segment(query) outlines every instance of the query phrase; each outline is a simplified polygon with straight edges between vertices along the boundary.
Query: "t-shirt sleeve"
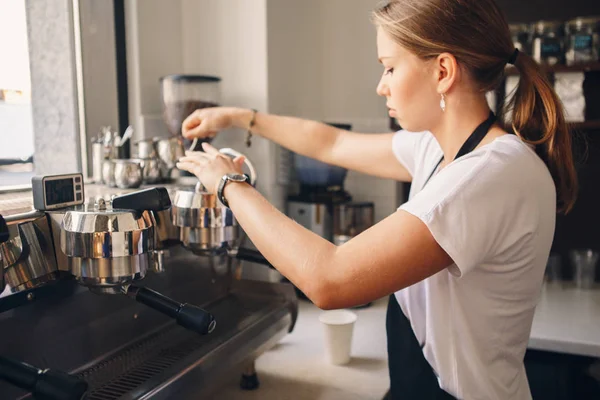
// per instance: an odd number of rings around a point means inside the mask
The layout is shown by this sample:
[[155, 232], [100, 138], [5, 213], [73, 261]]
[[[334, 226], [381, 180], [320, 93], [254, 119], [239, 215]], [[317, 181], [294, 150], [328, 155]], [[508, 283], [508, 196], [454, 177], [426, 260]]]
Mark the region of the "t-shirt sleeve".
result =
[[426, 132], [411, 132], [404, 130], [400, 130], [394, 134], [392, 141], [392, 149], [394, 154], [398, 160], [407, 170], [413, 177], [417, 167], [416, 163], [420, 149], [424, 140], [426, 140], [428, 133]]
[[495, 254], [506, 244], [502, 242], [510, 239], [511, 214], [510, 209], [514, 204], [503, 185], [502, 179], [486, 163], [486, 156], [463, 160], [440, 171], [416, 196], [399, 208], [420, 219], [428, 228], [436, 241], [454, 261], [455, 265], [449, 268], [451, 273], [459, 277], [469, 272]]

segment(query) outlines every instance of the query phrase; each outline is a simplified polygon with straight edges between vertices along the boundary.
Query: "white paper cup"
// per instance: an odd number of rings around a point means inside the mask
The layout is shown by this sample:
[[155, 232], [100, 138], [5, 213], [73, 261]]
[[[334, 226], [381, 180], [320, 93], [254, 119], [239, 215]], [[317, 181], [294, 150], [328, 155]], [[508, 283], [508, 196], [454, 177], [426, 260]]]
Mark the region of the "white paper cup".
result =
[[325, 338], [325, 347], [327, 358], [330, 363], [337, 365], [347, 364], [350, 360], [351, 356], [351, 346], [354, 323], [357, 319], [357, 315], [351, 311], [345, 310], [335, 310], [323, 312], [318, 319], [323, 323]]

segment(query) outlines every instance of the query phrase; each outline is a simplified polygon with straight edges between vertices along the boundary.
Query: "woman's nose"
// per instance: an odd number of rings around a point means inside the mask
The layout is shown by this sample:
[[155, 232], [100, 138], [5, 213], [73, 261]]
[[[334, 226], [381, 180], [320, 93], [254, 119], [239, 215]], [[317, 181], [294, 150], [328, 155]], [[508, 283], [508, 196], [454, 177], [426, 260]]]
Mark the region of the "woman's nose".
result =
[[389, 92], [389, 88], [385, 82], [384, 81], [384, 77], [382, 77], [379, 82], [376, 89], [377, 94], [384, 97], [388, 96]]

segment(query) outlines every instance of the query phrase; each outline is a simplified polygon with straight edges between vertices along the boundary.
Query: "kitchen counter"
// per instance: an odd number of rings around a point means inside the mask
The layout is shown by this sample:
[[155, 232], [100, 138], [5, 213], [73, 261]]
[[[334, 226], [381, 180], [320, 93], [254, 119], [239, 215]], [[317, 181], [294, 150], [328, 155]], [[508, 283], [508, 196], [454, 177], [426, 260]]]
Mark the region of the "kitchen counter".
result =
[[282, 339], [279, 344], [259, 357], [256, 362], [257, 375], [261, 384], [256, 391], [242, 391], [239, 387], [239, 376], [231, 380], [211, 399], [246, 400], [287, 400], [340, 400], [381, 400], [389, 388], [389, 383], [385, 325], [385, 317], [388, 299], [387, 297], [374, 303], [368, 308], [353, 310], [358, 316], [353, 335], [352, 350], [352, 358], [350, 364], [339, 366], [329, 364], [325, 358], [323, 327], [318, 319], [321, 310], [308, 301], [300, 301], [298, 319], [293, 332]]
[[[387, 297], [376, 302], [372, 307], [356, 311], [358, 316], [353, 343], [353, 358], [348, 366], [334, 366], [327, 363], [324, 357], [324, 342], [322, 327], [318, 321], [319, 309], [305, 301], [300, 301], [298, 322], [293, 333], [287, 336], [275, 347], [258, 358], [256, 365], [261, 386], [258, 390], [249, 392], [240, 391], [238, 379], [230, 381], [213, 400], [220, 398], [247, 400], [260, 399], [318, 399], [325, 400], [348, 399], [382, 399], [389, 386], [385, 328], [385, 313], [387, 302]], [[533, 349], [589, 356], [600, 357], [600, 290], [580, 290], [564, 284], [545, 284], [535, 315], [529, 344], [529, 348]]]
[[600, 290], [585, 290], [574, 288], [567, 282], [545, 284], [535, 314], [528, 348], [534, 349], [587, 356], [600, 357]]
[[[143, 185], [139, 188], [127, 189], [112, 188], [105, 185], [84, 182], [85, 202], [87, 203], [99, 197], [106, 198], [149, 188], [161, 186], [166, 188], [172, 196], [178, 189], [193, 189], [198, 180], [194, 177], [180, 177], [174, 182], [152, 185]], [[31, 187], [29, 184], [16, 187], [0, 189], [0, 214], [6, 217], [12, 215], [26, 213], [33, 210], [33, 200]]]

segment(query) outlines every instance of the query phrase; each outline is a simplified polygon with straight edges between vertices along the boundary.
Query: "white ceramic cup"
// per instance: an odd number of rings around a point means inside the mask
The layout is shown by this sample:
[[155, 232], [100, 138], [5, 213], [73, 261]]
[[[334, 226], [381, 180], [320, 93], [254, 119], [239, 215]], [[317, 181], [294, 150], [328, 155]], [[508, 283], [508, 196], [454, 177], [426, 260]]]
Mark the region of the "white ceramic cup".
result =
[[327, 357], [330, 363], [337, 365], [347, 364], [350, 360], [351, 356], [351, 347], [354, 323], [357, 321], [357, 315], [349, 310], [333, 310], [324, 312], [320, 315], [319, 319], [324, 326], [325, 342], [325, 348]]

